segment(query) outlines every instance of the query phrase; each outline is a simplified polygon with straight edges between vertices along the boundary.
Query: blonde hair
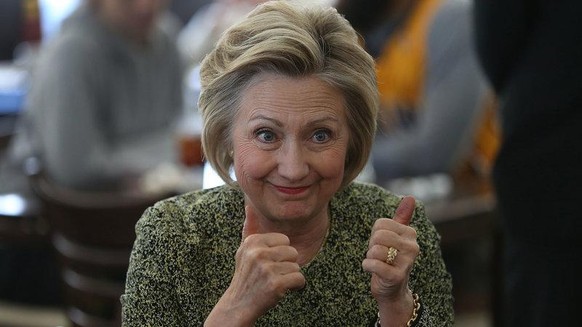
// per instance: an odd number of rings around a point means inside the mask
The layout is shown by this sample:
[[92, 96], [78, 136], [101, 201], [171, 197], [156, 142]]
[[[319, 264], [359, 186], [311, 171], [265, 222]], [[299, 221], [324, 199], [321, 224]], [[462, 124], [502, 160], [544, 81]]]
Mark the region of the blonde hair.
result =
[[376, 119], [378, 112], [378, 95], [374, 61], [359, 44], [357, 34], [348, 22], [334, 8], [318, 6], [304, 6], [288, 1], [269, 1], [260, 5], [241, 22], [227, 30], [218, 42], [214, 50], [205, 57], [200, 70], [202, 90], [199, 100], [199, 106], [204, 122], [202, 141], [206, 158], [221, 177], [230, 185], [235, 185], [228, 172], [233, 164], [231, 130], [242, 95], [256, 75], [267, 72], [293, 77], [316, 76], [341, 92], [344, 96], [347, 119], [350, 130], [350, 140], [345, 161], [345, 171], [342, 186], [346, 185], [358, 175], [367, 162], [376, 129]]

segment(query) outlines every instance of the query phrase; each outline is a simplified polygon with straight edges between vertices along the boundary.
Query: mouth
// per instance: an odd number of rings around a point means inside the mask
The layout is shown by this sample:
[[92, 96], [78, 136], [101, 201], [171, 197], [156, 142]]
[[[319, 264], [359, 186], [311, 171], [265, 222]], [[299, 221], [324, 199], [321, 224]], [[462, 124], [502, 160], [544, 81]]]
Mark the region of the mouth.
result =
[[301, 194], [305, 192], [309, 189], [309, 186], [297, 187], [291, 187], [275, 186], [275, 187], [279, 192], [290, 195], [297, 195]]

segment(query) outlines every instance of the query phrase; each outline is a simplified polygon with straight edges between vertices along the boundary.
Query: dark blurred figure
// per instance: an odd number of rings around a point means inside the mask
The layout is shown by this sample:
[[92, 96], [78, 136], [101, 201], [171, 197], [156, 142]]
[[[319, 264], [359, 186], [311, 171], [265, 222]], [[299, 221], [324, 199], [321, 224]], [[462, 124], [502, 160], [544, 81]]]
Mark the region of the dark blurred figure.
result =
[[475, 9], [478, 51], [485, 71], [501, 100], [502, 145], [495, 163], [493, 175], [506, 236], [506, 306], [507, 326], [579, 326], [582, 288], [580, 281], [582, 249], [582, 170], [577, 163], [582, 156], [582, 26], [582, 2], [575, 0], [551, 1], [507, 0], [477, 0]]
[[24, 120], [12, 148], [12, 160], [17, 163], [32, 155], [39, 156], [43, 171], [58, 184], [81, 190], [121, 190], [134, 187], [141, 176], [165, 162], [174, 160], [174, 123], [182, 112], [182, 73], [184, 65], [179, 56], [172, 33], [165, 29], [164, 13], [169, 0], [87, 0], [64, 22], [60, 34], [43, 49], [32, 76], [32, 86], [27, 101]]
[[14, 55], [14, 51], [16, 47], [21, 40], [21, 28], [23, 19], [22, 16], [22, 9], [21, 0], [2, 0], [0, 3], [0, 61], [5, 61], [12, 60]]
[[365, 47], [376, 59], [378, 70], [378, 85], [381, 95], [383, 133], [377, 136], [373, 150], [371, 160], [376, 176], [376, 181], [382, 183], [395, 178], [440, 173], [449, 173], [457, 169], [472, 155], [473, 141], [482, 119], [487, 90], [486, 84], [478, 65], [472, 38], [472, 2], [467, 0], [363, 0], [339, 0], [337, 7], [361, 34]]

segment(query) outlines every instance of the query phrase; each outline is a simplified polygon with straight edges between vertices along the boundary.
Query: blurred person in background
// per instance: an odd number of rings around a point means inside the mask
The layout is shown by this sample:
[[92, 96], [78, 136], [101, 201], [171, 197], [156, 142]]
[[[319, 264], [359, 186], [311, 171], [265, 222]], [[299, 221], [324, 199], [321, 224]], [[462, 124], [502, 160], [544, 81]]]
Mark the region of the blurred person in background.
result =
[[[209, 53], [214, 47], [223, 32], [232, 25], [240, 21], [254, 8], [266, 0], [208, 0], [206, 5], [200, 7], [180, 32], [178, 36], [178, 46], [183, 56], [190, 66], [195, 66], [199, 65], [205, 55]], [[325, 4], [333, 3], [335, 0], [294, 0], [308, 4], [318, 3]]]
[[177, 40], [179, 49], [186, 62], [192, 67], [199, 65], [205, 55], [209, 53], [214, 47], [223, 32], [232, 25], [240, 21], [258, 4], [265, 0], [213, 0], [208, 3], [197, 10], [195, 14], [191, 17], [186, 25], [180, 32]]
[[501, 148], [494, 164], [493, 176], [505, 237], [505, 304], [506, 326], [579, 326], [582, 288], [580, 281], [582, 274], [580, 262], [582, 250], [582, 170], [577, 163], [582, 156], [582, 32], [580, 20], [582, 16], [582, 2], [575, 0], [551, 1], [502, 0], [476, 0], [476, 33], [479, 55], [485, 71], [500, 99], [500, 112], [502, 132]]
[[214, 0], [171, 0], [170, 3], [169, 10], [176, 15], [179, 20], [181, 26], [184, 26], [198, 10], [202, 8]]
[[381, 100], [381, 131], [377, 136], [372, 152], [371, 160], [376, 182], [383, 184], [395, 178], [426, 175], [436, 173], [451, 173], [472, 156], [475, 136], [483, 118], [487, 87], [473, 49], [471, 1], [467, 0], [363, 0], [339, 0], [336, 6], [360, 33], [366, 49], [376, 60], [378, 72], [378, 84]]
[[182, 84], [183, 66], [172, 34], [167, 28], [165, 12], [169, 0], [85, 0], [75, 12], [64, 22], [60, 32], [43, 50], [33, 72], [31, 89], [29, 93], [22, 123], [11, 149], [11, 161], [17, 164], [32, 156], [39, 157], [43, 172], [58, 184], [80, 190], [120, 190], [134, 187], [141, 176], [164, 162], [175, 160], [174, 131], [176, 120], [182, 112]]

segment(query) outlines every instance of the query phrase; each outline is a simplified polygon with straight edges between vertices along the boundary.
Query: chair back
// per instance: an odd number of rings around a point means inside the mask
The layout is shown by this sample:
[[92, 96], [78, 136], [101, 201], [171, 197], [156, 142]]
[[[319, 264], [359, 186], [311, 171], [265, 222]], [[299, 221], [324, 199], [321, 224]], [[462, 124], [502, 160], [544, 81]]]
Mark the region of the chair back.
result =
[[73, 326], [93, 327], [120, 326], [120, 297], [124, 291], [126, 274], [131, 250], [135, 237], [134, 226], [145, 210], [163, 197], [132, 194], [82, 192], [58, 186], [42, 175], [32, 178], [33, 189], [43, 203], [43, 210], [52, 229], [52, 243], [59, 258], [67, 315]]

